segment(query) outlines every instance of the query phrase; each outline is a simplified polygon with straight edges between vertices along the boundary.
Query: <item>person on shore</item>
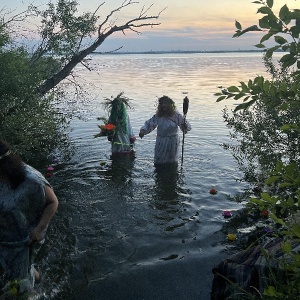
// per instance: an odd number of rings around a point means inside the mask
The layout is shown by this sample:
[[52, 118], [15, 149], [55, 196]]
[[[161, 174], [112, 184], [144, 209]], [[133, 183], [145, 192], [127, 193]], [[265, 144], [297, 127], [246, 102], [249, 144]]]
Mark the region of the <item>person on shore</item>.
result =
[[19, 293], [29, 292], [33, 289], [35, 281], [40, 279], [40, 275], [34, 267], [32, 254], [35, 244], [43, 240], [49, 223], [57, 211], [58, 204], [58, 200], [51, 186], [41, 173], [32, 167], [23, 162], [20, 157], [13, 153], [10, 146], [6, 141], [0, 140], [0, 284], [5, 291], [5, 286], [16, 279], [19, 284]]
[[115, 125], [114, 134], [108, 139], [111, 141], [111, 145], [112, 157], [118, 157], [121, 155], [134, 155], [133, 147], [136, 139], [131, 125], [129, 116], [127, 112], [126, 108], [130, 108], [129, 99], [122, 94], [124, 93], [120, 93], [117, 97], [112, 100], [108, 100], [104, 103], [105, 107], [109, 110], [109, 116], [108, 123]]
[[180, 141], [178, 133], [178, 127], [185, 133], [191, 130], [191, 126], [189, 122], [185, 120], [182, 114], [177, 111], [175, 104], [173, 100], [167, 96], [163, 96], [158, 99], [158, 105], [157, 110], [155, 115], [144, 123], [140, 130], [139, 135], [141, 139], [147, 134], [153, 131], [157, 126], [157, 134], [155, 148], [154, 162], [155, 166], [163, 165], [167, 163], [178, 164], [178, 154]]

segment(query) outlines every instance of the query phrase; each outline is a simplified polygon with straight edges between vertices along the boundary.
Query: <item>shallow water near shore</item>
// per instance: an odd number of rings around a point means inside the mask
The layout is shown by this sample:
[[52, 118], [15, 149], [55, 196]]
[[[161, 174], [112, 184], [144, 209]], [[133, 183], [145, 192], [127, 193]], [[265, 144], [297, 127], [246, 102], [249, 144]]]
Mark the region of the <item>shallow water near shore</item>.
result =
[[[59, 210], [49, 228], [47, 239], [37, 260], [37, 266], [43, 271], [43, 282], [37, 286], [37, 299], [201, 299], [209, 299], [212, 280], [212, 268], [226, 257], [232, 244], [227, 242], [225, 234], [220, 231], [225, 221], [222, 215], [223, 210], [238, 211], [242, 206], [227, 198], [242, 191], [243, 187], [239, 180], [242, 176], [229, 152], [225, 151], [221, 145], [229, 141], [229, 131], [222, 119], [222, 110], [225, 106], [234, 107], [234, 102], [217, 102], [213, 94], [218, 92], [218, 86], [229, 86], [265, 73], [261, 53], [198, 53], [192, 54], [162, 54], [92, 55], [90, 63], [98, 72], [91, 72], [83, 67], [77, 67], [80, 83], [93, 95], [92, 100], [83, 107], [86, 111], [84, 120], [72, 120], [70, 135], [76, 153], [68, 163], [54, 163], [54, 176], [49, 179], [60, 201]], [[143, 122], [154, 114], [157, 97], [168, 94], [176, 103], [178, 110], [182, 112], [182, 100], [186, 94], [191, 101], [187, 117], [193, 128], [185, 137], [183, 164], [174, 169], [167, 168], [159, 171], [154, 168], [153, 159], [156, 131], [136, 141], [135, 145], [136, 159], [110, 160], [110, 143], [103, 137], [94, 139], [93, 135], [98, 133], [97, 117], [107, 116], [101, 105], [105, 97], [115, 96], [121, 92], [130, 98], [134, 109], [128, 111], [136, 136]], [[214, 187], [218, 192], [215, 196], [208, 192]]]

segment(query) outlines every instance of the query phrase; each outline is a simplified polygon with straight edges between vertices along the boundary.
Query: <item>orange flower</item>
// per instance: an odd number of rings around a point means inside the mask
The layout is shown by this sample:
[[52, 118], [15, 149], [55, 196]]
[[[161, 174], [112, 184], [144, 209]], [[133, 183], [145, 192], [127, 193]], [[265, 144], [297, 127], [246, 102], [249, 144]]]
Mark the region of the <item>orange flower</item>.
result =
[[106, 128], [105, 125], [101, 125], [100, 128], [103, 132]]
[[110, 131], [115, 129], [117, 127], [113, 124], [107, 124], [106, 127], [107, 130]]

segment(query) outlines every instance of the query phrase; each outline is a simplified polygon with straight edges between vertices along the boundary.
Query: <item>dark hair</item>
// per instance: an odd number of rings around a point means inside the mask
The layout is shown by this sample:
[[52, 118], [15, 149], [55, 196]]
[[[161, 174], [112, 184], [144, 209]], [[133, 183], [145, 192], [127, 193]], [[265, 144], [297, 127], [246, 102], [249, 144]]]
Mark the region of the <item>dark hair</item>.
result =
[[10, 145], [6, 142], [2, 140], [0, 140], [0, 177], [1, 177], [8, 180], [12, 188], [15, 189], [25, 180], [25, 171], [24, 164], [20, 158], [16, 155], [8, 152], [12, 150], [11, 149]]
[[158, 105], [157, 109], [156, 114], [158, 117], [167, 117], [171, 116], [175, 113], [176, 107], [176, 106], [173, 100], [167, 96], [162, 96], [162, 97], [158, 99]]

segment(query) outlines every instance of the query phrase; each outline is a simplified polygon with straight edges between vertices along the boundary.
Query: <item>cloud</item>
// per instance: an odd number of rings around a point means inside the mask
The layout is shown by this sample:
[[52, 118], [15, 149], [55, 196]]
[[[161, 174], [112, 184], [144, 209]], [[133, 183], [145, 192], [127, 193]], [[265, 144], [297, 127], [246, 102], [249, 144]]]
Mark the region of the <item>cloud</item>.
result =
[[[261, 6], [245, 0], [153, 0], [154, 5], [147, 14], [150, 15], [155, 15], [165, 7], [167, 7], [158, 20], [162, 24], [152, 28], [148, 27], [140, 28], [142, 34], [137, 34], [131, 31], [127, 31], [125, 35], [121, 33], [117, 33], [107, 38], [101, 47], [99, 51], [110, 51], [123, 45], [123, 51], [178, 50], [224, 50], [253, 49], [253, 45], [259, 42], [259, 33], [250, 33], [237, 39], [232, 37], [235, 32], [235, 20], [238, 20], [242, 25], [245, 28], [258, 23], [258, 19], [263, 16], [257, 13], [257, 9]], [[137, 4], [128, 7], [116, 14], [116, 24], [123, 24], [131, 18], [139, 15], [143, 6], [149, 7], [149, 0], [139, 0]], [[114, 9], [123, 3], [124, 0], [115, 0], [113, 1], [106, 1], [99, 11], [102, 20]], [[99, 0], [78, 0], [79, 4], [80, 12], [95, 11], [99, 4]], [[287, 3], [290, 8], [295, 8], [297, 2], [294, 0], [276, 0], [276, 9]], [[21, 0], [12, 0], [4, 4], [8, 7], [21, 9]], [[47, 0], [35, 0], [33, 4], [47, 3]], [[28, 5], [32, 2], [28, 0], [22, 0], [22, 6]], [[18, 34], [26, 34], [22, 29], [18, 29]]]

